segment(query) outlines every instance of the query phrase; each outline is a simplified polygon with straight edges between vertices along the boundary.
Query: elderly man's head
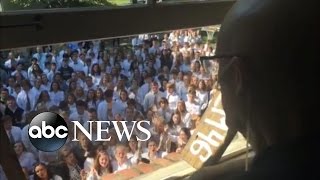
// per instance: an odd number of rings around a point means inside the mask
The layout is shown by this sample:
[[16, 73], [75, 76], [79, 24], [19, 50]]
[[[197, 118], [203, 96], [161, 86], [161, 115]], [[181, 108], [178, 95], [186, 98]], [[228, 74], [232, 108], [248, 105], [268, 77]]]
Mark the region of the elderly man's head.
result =
[[316, 48], [319, 41], [319, 21], [315, 18], [317, 10], [313, 11], [315, 5], [311, 3], [302, 3], [309, 8], [299, 8], [301, 2], [297, 1], [293, 2], [288, 0], [278, 1], [243, 0], [236, 2], [225, 18], [218, 36], [216, 52], [219, 64], [219, 80], [223, 96], [222, 100], [226, 114], [226, 120], [228, 127], [236, 129], [246, 135], [249, 130], [252, 144], [256, 149], [262, 149], [267, 146], [287, 140], [311, 132], [312, 123], [307, 116], [312, 115], [315, 103], [307, 103], [316, 96], [316, 80], [315, 76], [316, 68], [315, 64], [320, 58]]

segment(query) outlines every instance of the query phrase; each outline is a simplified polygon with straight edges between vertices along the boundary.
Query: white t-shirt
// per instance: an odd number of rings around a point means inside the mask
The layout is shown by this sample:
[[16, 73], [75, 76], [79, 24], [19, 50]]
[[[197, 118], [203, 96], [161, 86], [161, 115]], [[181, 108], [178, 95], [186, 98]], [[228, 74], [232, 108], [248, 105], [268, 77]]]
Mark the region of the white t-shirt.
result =
[[185, 101], [186, 108], [188, 112], [192, 115], [201, 115], [201, 108], [199, 103], [192, 103], [188, 101], [186, 103]]
[[36, 162], [36, 159], [32, 153], [28, 152], [23, 152], [18, 159], [19, 159], [19, 160], [21, 167], [26, 168], [29, 172], [33, 170], [33, 166]]
[[[167, 153], [162, 151], [158, 151], [155, 156], [155, 158], [164, 158], [167, 154]], [[150, 160], [149, 153], [147, 152], [143, 153], [142, 152], [141, 157], [144, 158]]]
[[9, 133], [11, 132], [14, 142], [16, 142], [21, 141], [22, 131], [19, 127], [13, 126], [12, 127], [10, 131], [6, 131], [9, 138], [10, 138], [10, 134]]
[[126, 162], [121, 165], [117, 163], [119, 162], [115, 161], [112, 161], [112, 165], [114, 172], [115, 173], [119, 171], [127, 169], [131, 167], [132, 165], [130, 161], [128, 159]]

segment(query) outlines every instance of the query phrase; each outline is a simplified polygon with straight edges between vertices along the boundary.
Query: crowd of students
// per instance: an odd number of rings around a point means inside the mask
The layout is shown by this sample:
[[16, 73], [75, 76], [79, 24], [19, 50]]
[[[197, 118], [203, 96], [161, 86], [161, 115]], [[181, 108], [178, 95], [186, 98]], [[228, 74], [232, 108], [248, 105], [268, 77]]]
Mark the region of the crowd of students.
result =
[[[0, 111], [1, 123], [4, 127], [13, 146], [21, 166], [29, 179], [68, 179], [73, 180], [84, 179], [100, 179], [104, 174], [114, 173], [140, 163], [150, 163], [156, 158], [161, 158], [171, 152], [181, 152], [188, 141], [202, 114], [206, 109], [213, 92], [218, 88], [216, 82], [217, 64], [213, 61], [200, 61], [200, 56], [214, 56], [214, 47], [207, 43], [203, 42], [199, 29], [187, 29], [161, 34], [146, 34], [131, 38], [130, 46], [115, 44], [109, 46], [107, 40], [101, 40], [67, 43], [62, 46], [47, 46], [30, 49], [25, 56], [12, 50], [3, 61], [0, 70], [1, 96]], [[30, 142], [28, 134], [29, 123], [38, 113], [47, 111], [54, 112], [62, 116], [69, 126], [69, 136], [66, 144], [57, 152], [45, 152], [37, 150]], [[71, 141], [74, 137], [71, 121], [79, 121], [85, 128], [89, 129], [88, 121], [119, 121], [131, 122], [145, 120], [151, 123], [143, 125], [153, 134], [147, 142], [137, 140], [136, 136], [141, 136], [141, 132], [133, 130], [134, 134], [129, 141], [125, 138], [119, 140], [114, 127], [111, 126], [108, 133], [102, 134], [104, 138], [111, 137], [110, 141], [99, 142], [90, 140], [82, 133], [77, 134], [78, 141]], [[93, 138], [98, 135], [94, 133], [97, 127], [93, 124]]]

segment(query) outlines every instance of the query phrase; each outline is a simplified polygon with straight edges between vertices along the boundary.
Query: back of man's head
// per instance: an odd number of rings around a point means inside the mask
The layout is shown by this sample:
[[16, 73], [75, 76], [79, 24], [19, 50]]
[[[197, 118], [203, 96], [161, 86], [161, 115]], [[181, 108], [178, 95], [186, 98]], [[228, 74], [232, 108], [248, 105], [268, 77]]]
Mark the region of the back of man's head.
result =
[[[263, 125], [268, 124], [276, 131], [283, 131], [290, 121], [297, 126], [302, 133], [310, 132], [316, 127], [314, 122], [310, 117], [315, 114], [316, 101], [318, 94], [318, 80], [316, 77], [317, 63], [320, 59], [320, 55], [318, 50], [320, 41], [319, 34], [319, 12], [316, 4], [316, 0], [312, 1], [270, 0], [241, 0], [236, 2], [225, 18], [218, 36], [218, 41], [216, 50], [216, 54], [220, 60], [220, 78], [225, 76], [223, 73], [230, 75], [232, 70], [228, 70], [231, 61], [239, 62], [242, 69], [242, 86], [238, 96], [250, 96], [251, 106], [248, 111], [255, 111], [251, 113], [261, 113], [259, 117], [253, 117], [255, 121], [262, 121]], [[262, 113], [267, 113], [274, 114], [275, 119], [260, 118]], [[256, 123], [251, 122], [251, 126]]]

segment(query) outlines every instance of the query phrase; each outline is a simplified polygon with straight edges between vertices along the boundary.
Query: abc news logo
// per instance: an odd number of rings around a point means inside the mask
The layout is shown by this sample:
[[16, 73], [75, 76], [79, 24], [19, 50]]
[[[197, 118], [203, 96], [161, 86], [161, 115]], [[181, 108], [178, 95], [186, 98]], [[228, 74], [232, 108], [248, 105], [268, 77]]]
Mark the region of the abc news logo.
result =
[[37, 149], [41, 151], [50, 152], [55, 151], [61, 148], [65, 143], [68, 137], [68, 128], [66, 123], [62, 117], [57, 114], [50, 112], [45, 112], [38, 114], [32, 121], [29, 126], [28, 135], [29, 133], [29, 138], [31, 142]]
[[[28, 132], [30, 141], [37, 149], [42, 151], [49, 152], [55, 151], [61, 148], [66, 142], [68, 138], [68, 129], [67, 124], [63, 118], [56, 113], [48, 112], [43, 112], [35, 117], [30, 124]], [[104, 139], [100, 136], [103, 131], [108, 133], [108, 129], [102, 129], [102, 123], [106, 123], [109, 127], [111, 122], [114, 127], [119, 140], [121, 141], [124, 135], [127, 138], [128, 142], [133, 133], [133, 130], [135, 127], [146, 136], [143, 138], [136, 137], [138, 141], [146, 141], [151, 138], [151, 133], [149, 130], [142, 126], [142, 123], [146, 123], [150, 126], [150, 121], [141, 121], [137, 122], [132, 120], [132, 127], [128, 128], [125, 121], [120, 122], [123, 128], [119, 128], [119, 122], [115, 121], [98, 121], [94, 122], [89, 120], [89, 132], [77, 121], [71, 121], [74, 125], [74, 139], [71, 141], [78, 141], [76, 135], [78, 130], [79, 130], [92, 141], [92, 123], [97, 123], [97, 137], [96, 141], [110, 141], [111, 137]], [[129, 133], [129, 128], [131, 130]]]

